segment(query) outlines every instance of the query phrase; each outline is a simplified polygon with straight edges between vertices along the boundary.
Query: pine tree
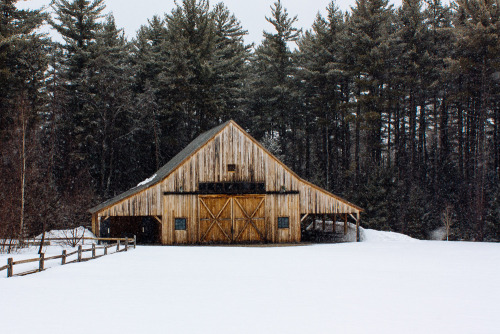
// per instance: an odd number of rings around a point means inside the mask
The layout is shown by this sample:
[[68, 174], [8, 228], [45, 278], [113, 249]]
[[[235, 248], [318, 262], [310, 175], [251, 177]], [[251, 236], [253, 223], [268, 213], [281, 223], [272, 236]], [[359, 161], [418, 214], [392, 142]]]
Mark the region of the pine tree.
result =
[[[47, 57], [48, 39], [36, 31], [43, 23], [47, 16], [40, 10], [19, 10], [15, 7], [18, 0], [5, 0], [0, 3], [0, 131], [5, 130], [11, 125], [16, 116], [13, 112], [17, 99], [24, 95], [23, 99], [28, 99], [30, 103], [30, 117], [36, 117], [36, 111], [43, 103], [39, 100], [41, 96], [40, 91], [43, 86], [47, 64]], [[5, 138], [7, 131], [0, 135], [0, 141]]]
[[242, 28], [240, 23], [234, 15], [221, 2], [215, 6], [212, 12], [215, 28], [215, 45], [213, 53], [213, 60], [214, 74], [211, 88], [212, 94], [216, 99], [215, 103], [217, 107], [216, 117], [222, 120], [235, 119], [241, 126], [246, 126], [247, 122], [247, 114], [244, 108], [245, 101], [247, 93], [246, 80], [248, 76], [247, 62], [250, 56], [250, 46], [244, 44], [243, 38], [248, 32]]
[[264, 32], [264, 39], [261, 45], [256, 49], [253, 72], [253, 84], [254, 102], [253, 106], [255, 131], [258, 137], [268, 133], [274, 137], [278, 135], [281, 152], [285, 157], [290, 158], [288, 147], [298, 126], [293, 118], [298, 116], [296, 101], [294, 97], [293, 80], [296, 70], [294, 57], [287, 43], [298, 41], [301, 30], [293, 26], [297, 21], [297, 16], [289, 17], [288, 11], [282, 7], [281, 2], [277, 0], [271, 8], [271, 17], [266, 17], [267, 21], [272, 24], [275, 29], [275, 33]]
[[[355, 158], [357, 181], [359, 181], [359, 173], [364, 165], [368, 168], [381, 165], [383, 144], [382, 140], [383, 118], [387, 119], [385, 101], [385, 90], [388, 79], [389, 69], [393, 61], [388, 46], [388, 39], [391, 32], [391, 24], [393, 20], [393, 11], [387, 0], [357, 0], [348, 23], [350, 37], [348, 41], [350, 46], [349, 51], [352, 55], [348, 62], [349, 69], [352, 79], [356, 83], [355, 92]], [[361, 142], [363, 136], [365, 152], [361, 150]]]
[[474, 186], [469, 192], [474, 195], [469, 198], [473, 205], [471, 212], [471, 219], [474, 223], [474, 232], [478, 240], [483, 240], [485, 233], [485, 209], [486, 205], [485, 192], [488, 163], [488, 155], [487, 134], [489, 130], [488, 118], [494, 118], [494, 114], [497, 110], [490, 108], [494, 103], [498, 103], [499, 85], [494, 79], [500, 68], [497, 55], [500, 54], [500, 8], [497, 1], [491, 0], [458, 0], [456, 10], [456, 25], [457, 51], [453, 70], [458, 74], [464, 105], [460, 106], [466, 111], [467, 132], [465, 161], [466, 177]]
[[160, 84], [160, 88], [163, 100], [163, 107], [168, 114], [166, 121], [161, 125], [163, 129], [174, 126], [171, 120], [175, 120], [175, 127], [179, 132], [176, 137], [170, 140], [179, 142], [175, 145], [179, 150], [200, 132], [208, 129], [217, 123], [217, 106], [209, 91], [214, 79], [212, 57], [216, 41], [215, 28], [208, 2], [204, 0], [183, 0], [181, 5], [174, 9], [171, 14], [166, 15], [166, 24], [167, 28], [166, 43], [164, 47], [167, 52], [166, 62]]
[[88, 82], [90, 95], [92, 103], [87, 108], [94, 115], [93, 122], [97, 130], [94, 135], [94, 153], [91, 157], [92, 174], [98, 181], [98, 193], [106, 197], [115, 190], [123, 191], [128, 188], [135, 179], [130, 180], [128, 175], [135, 175], [135, 164], [130, 164], [130, 160], [134, 157], [133, 152], [128, 151], [132, 140], [131, 129], [133, 125], [131, 109], [132, 105], [131, 82], [132, 73], [130, 69], [130, 47], [121, 30], [117, 29], [113, 16], [109, 15], [96, 35], [96, 40], [91, 51], [93, 55], [88, 67], [91, 74]]
[[148, 28], [141, 31], [136, 42], [138, 47], [136, 60], [139, 71], [140, 82], [138, 88], [142, 94], [147, 94], [154, 103], [149, 110], [155, 114], [155, 142], [161, 144], [155, 154], [163, 163], [174, 155], [202, 131], [206, 130], [224, 120], [231, 118], [243, 118], [244, 88], [249, 47], [244, 45], [243, 36], [247, 33], [226, 7], [219, 3], [212, 11], [207, 1], [185, 0], [165, 16], [164, 24], [160, 19], [153, 19]]
[[63, 57], [60, 61], [62, 67], [59, 71], [63, 93], [60, 100], [53, 102], [62, 106], [52, 106], [63, 111], [57, 121], [56, 132], [58, 149], [59, 167], [56, 173], [62, 189], [76, 187], [75, 178], [84, 183], [95, 185], [95, 167], [92, 157], [95, 151], [97, 126], [95, 108], [92, 108], [93, 99], [90, 84], [92, 73], [89, 66], [95, 57], [92, 49], [96, 42], [97, 33], [101, 27], [100, 21], [104, 7], [104, 0], [56, 0], [53, 5], [55, 16], [51, 21], [51, 25], [61, 34], [65, 43], [59, 46], [63, 49]]
[[[159, 77], [166, 61], [166, 51], [163, 47], [166, 40], [166, 29], [164, 20], [155, 15], [152, 19], [148, 20], [148, 25], [141, 26], [133, 43], [132, 61], [135, 75], [134, 76], [133, 90], [137, 113], [136, 114], [136, 131], [134, 131], [136, 153], [135, 155], [139, 160], [142, 172], [138, 174], [143, 179], [147, 177], [160, 168], [163, 161], [161, 149], [161, 144], [162, 130], [160, 126], [160, 108]], [[139, 157], [139, 151], [142, 155]]]
[[43, 156], [37, 152], [40, 129], [44, 127], [46, 111], [45, 107], [46, 95], [43, 89], [47, 67], [47, 51], [49, 42], [46, 37], [37, 32], [38, 28], [42, 25], [47, 16], [40, 10], [18, 10], [16, 6], [17, 0], [7, 0], [0, 3], [0, 158], [1, 162], [0, 167], [0, 202], [2, 203], [0, 211], [0, 234], [6, 237], [23, 237], [28, 232], [33, 221], [30, 217], [33, 213], [30, 208], [35, 199], [31, 190], [38, 184], [46, 185], [44, 177], [34, 166], [38, 163], [43, 162]]
[[[313, 25], [311, 32], [306, 32], [299, 42], [299, 63], [300, 69], [298, 79], [304, 82], [304, 106], [307, 110], [305, 124], [308, 138], [315, 136], [321, 143], [321, 150], [315, 153], [318, 157], [322, 157], [316, 165], [322, 172], [316, 174], [317, 182], [324, 185], [328, 189], [334, 189], [338, 192], [341, 188], [346, 186], [346, 174], [349, 167], [350, 144], [349, 127], [345, 107], [349, 100], [348, 87], [348, 77], [345, 73], [344, 65], [345, 53], [345, 28], [343, 15], [332, 1], [327, 8], [327, 14], [325, 18], [319, 15]], [[310, 142], [305, 147], [311, 147]], [[306, 161], [312, 159], [307, 157]], [[305, 170], [309, 171], [310, 167]]]

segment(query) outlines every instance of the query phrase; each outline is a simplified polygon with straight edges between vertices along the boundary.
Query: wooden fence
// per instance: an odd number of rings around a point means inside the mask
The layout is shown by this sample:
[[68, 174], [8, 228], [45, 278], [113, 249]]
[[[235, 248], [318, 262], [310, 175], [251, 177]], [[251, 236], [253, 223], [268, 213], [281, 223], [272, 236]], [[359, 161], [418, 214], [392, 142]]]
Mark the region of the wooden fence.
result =
[[[126, 251], [131, 247], [136, 248], [136, 237], [134, 234], [134, 238], [84, 238], [87, 240], [92, 240], [100, 242], [103, 241], [116, 241], [116, 243], [101, 246], [94, 244], [92, 244], [91, 248], [83, 249], [82, 245], [79, 245], [77, 250], [67, 253], [67, 251], [63, 250], [61, 255], [46, 257], [44, 253], [40, 253], [40, 257], [36, 258], [14, 261], [13, 258], [8, 258], [7, 265], [0, 267], [0, 272], [7, 269], [7, 277], [22, 276], [39, 272], [44, 270], [46, 261], [61, 259], [61, 265], [72, 263], [87, 261], [108, 255], [108, 249], [116, 247], [116, 251], [109, 254]], [[38, 262], [39, 264], [37, 269], [14, 274], [14, 266], [22, 264], [31, 263], [33, 262]], [[60, 241], [65, 239], [63, 238], [54, 238], [50, 239], [46, 239], [46, 241]], [[83, 254], [91, 251], [91, 257], [84, 257]], [[103, 249], [103, 254], [97, 256], [97, 250]], [[76, 258], [68, 262], [68, 258], [76, 255]], [[120, 248], [121, 244], [124, 247]]]

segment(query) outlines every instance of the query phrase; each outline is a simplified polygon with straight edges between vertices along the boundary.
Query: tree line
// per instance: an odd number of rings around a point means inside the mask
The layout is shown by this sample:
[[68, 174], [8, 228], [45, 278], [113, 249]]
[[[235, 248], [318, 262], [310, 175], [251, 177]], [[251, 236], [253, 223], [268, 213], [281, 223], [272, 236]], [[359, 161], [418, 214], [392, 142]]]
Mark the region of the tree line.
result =
[[[30, 235], [47, 228], [81, 225], [90, 221], [86, 209], [129, 188], [153, 174], [201, 132], [232, 118], [301, 176], [365, 208], [362, 225], [371, 228], [396, 231], [427, 239], [446, 222], [452, 221], [450, 240], [500, 240], [500, 93], [500, 8], [497, 0], [457, 0], [445, 5], [441, 0], [404, 0], [397, 9], [384, 0], [357, 0], [350, 11], [342, 12], [333, 0], [307, 31], [297, 29], [297, 16], [290, 15], [282, 2], [275, 1], [266, 17], [273, 30], [264, 32], [260, 45], [245, 45], [246, 30], [222, 2], [211, 7], [207, 0], [181, 0], [170, 13], [151, 17], [129, 41], [110, 14], [105, 14], [105, 0], [55, 0], [50, 10], [18, 10], [15, 0], [4, 0], [0, 5], [0, 224], [2, 236]], [[63, 38], [58, 43], [38, 29], [48, 22]]]

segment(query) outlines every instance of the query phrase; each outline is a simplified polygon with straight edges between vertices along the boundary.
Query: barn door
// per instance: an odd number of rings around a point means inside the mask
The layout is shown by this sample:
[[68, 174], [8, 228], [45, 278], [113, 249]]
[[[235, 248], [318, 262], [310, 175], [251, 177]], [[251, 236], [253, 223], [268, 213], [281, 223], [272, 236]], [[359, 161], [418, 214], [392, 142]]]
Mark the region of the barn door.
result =
[[199, 238], [200, 242], [209, 243], [251, 242], [261, 242], [265, 241], [265, 197], [260, 195], [248, 195], [244, 196], [199, 196], [199, 213], [200, 217], [199, 224]]
[[200, 217], [199, 224], [199, 238], [200, 242], [217, 243], [228, 243], [232, 241], [232, 199], [228, 196], [199, 196], [199, 213]]
[[251, 196], [235, 196], [233, 199], [233, 242], [261, 242], [265, 241], [265, 196], [249, 195]]

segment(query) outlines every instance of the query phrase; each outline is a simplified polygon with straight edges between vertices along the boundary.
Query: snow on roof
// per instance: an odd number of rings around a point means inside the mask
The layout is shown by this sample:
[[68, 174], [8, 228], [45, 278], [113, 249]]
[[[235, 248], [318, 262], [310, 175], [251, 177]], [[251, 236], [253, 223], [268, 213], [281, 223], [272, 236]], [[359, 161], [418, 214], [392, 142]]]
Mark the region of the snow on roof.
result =
[[142, 185], [146, 184], [150, 182], [155, 178], [157, 174], [155, 173], [154, 175], [149, 178], [146, 179], [137, 184], [136, 188], [137, 187], [138, 187]]

